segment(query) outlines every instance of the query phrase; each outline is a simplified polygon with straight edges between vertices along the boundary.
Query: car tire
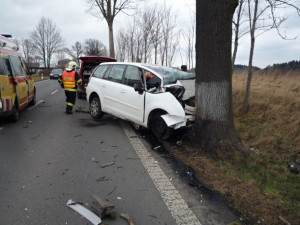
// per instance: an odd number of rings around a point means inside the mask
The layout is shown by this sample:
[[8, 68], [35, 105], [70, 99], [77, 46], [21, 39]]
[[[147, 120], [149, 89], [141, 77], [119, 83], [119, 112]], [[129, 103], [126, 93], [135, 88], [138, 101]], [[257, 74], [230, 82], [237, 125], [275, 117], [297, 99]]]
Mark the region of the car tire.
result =
[[96, 119], [100, 119], [104, 114], [101, 109], [101, 105], [100, 100], [98, 97], [93, 97], [91, 101], [90, 100], [90, 104], [89, 108], [90, 114], [92, 117], [92, 118]]
[[167, 125], [161, 116], [163, 113], [156, 112], [153, 116], [152, 115], [150, 126], [152, 133], [156, 136], [159, 141], [163, 139], [164, 140], [168, 139], [171, 135], [171, 130]]
[[11, 121], [13, 122], [17, 122], [19, 119], [20, 114], [19, 113], [19, 109], [17, 103], [18, 102], [16, 102], [13, 107], [12, 110], [13, 112], [11, 116], [10, 117]]

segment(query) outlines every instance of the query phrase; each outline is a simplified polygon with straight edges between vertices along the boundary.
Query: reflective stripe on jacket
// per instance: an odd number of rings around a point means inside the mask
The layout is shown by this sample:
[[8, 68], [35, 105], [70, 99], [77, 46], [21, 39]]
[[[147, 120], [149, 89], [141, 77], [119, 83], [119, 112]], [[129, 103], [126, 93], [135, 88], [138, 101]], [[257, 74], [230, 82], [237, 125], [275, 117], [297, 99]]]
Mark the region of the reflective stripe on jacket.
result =
[[69, 71], [64, 71], [62, 75], [62, 78], [64, 89], [70, 91], [77, 91], [77, 89], [75, 77], [75, 73], [76, 71], [75, 70], [68, 72]]

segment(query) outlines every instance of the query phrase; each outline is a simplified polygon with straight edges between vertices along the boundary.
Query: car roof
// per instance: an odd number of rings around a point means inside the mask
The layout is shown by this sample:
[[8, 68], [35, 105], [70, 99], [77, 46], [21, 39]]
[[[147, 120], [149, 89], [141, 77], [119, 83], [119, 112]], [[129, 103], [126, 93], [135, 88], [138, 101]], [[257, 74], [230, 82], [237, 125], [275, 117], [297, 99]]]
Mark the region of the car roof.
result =
[[117, 60], [114, 58], [103, 56], [83, 56], [79, 58], [82, 61], [94, 61], [109, 62], [114, 62]]

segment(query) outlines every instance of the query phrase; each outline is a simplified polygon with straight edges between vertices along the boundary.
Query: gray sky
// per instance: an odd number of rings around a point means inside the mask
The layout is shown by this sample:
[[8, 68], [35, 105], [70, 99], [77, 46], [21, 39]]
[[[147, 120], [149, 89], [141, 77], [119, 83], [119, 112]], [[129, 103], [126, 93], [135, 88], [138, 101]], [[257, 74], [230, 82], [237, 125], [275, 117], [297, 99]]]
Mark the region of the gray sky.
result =
[[[34, 30], [42, 16], [52, 19], [55, 24], [59, 28], [68, 48], [77, 41], [84, 42], [85, 39], [92, 38], [98, 39], [108, 47], [108, 30], [106, 22], [96, 18], [86, 12], [87, 7], [86, 0], [8, 0], [1, 1], [0, 14], [0, 34], [12, 34], [14, 38], [20, 39], [27, 38], [30, 32]], [[264, 68], [275, 63], [279, 63], [288, 62], [294, 60], [300, 60], [300, 18], [296, 15], [295, 11], [285, 10], [283, 13], [290, 16], [283, 27], [283, 33], [285, 30], [290, 37], [299, 34], [296, 40], [284, 40], [278, 36], [276, 31], [270, 31], [260, 36], [256, 40], [254, 59], [254, 65]], [[173, 11], [178, 14], [177, 20], [182, 21], [182, 25], [190, 22], [190, 11], [195, 9], [195, 0], [166, 0], [168, 5], [172, 5]], [[236, 64], [240, 64], [247, 65], [249, 52], [249, 39], [245, 37], [240, 40], [239, 50], [237, 55]], [[119, 14], [116, 18], [114, 25], [114, 32], [116, 36], [118, 31], [127, 21], [127, 16]], [[173, 66], [179, 66], [185, 62], [182, 59], [184, 50], [182, 50], [181, 57], [179, 53]], [[300, 0], [294, 0], [299, 6]], [[154, 1], [148, 0], [148, 4]]]

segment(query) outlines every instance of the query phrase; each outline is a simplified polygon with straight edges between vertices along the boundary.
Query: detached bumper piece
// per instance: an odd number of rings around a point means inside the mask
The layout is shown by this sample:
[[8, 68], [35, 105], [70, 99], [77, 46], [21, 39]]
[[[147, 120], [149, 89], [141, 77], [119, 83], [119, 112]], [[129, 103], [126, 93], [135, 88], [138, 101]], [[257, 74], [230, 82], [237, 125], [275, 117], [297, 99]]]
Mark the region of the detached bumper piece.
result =
[[102, 222], [101, 218], [81, 205], [77, 203], [70, 199], [67, 203], [67, 206], [71, 208], [78, 213], [84, 217], [88, 220], [94, 225], [98, 225], [102, 223]]

